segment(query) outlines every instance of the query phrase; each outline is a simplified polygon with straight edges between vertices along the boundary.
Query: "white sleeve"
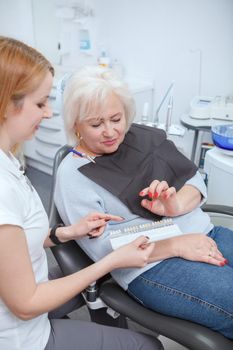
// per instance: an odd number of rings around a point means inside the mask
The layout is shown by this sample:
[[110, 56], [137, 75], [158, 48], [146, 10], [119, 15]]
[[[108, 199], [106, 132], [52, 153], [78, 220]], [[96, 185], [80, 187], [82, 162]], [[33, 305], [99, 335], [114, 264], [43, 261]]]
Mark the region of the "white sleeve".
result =
[[[79, 172], [69, 172], [69, 177], [67, 176], [66, 169], [60, 169], [63, 171], [58, 171], [57, 176], [57, 180], [55, 194], [55, 203], [62, 219], [66, 225], [74, 223], [84, 216], [92, 212], [105, 212], [104, 204], [102, 199], [98, 194], [98, 185], [95, 184], [90, 180]], [[98, 238], [90, 240], [89, 237], [85, 237], [77, 241], [84, 251], [95, 261], [99, 260], [100, 258], [104, 256], [112, 250], [109, 240], [109, 234], [107, 228], [104, 233]], [[70, 181], [67, 181], [68, 177]]]
[[21, 199], [16, 188], [6, 183], [1, 182], [0, 201], [0, 225], [8, 224], [23, 227], [23, 212], [24, 204]]
[[56, 183], [54, 196], [54, 200], [57, 208], [62, 219], [66, 225], [73, 223], [91, 212], [106, 212], [103, 201], [101, 197], [98, 193], [98, 186], [92, 181], [81, 173], [78, 169], [79, 163], [79, 159], [73, 159], [69, 154], [61, 163], [58, 169], [56, 177]]
[[202, 176], [198, 170], [195, 175], [184, 184], [189, 185], [196, 187], [198, 189], [202, 196], [202, 199], [199, 205], [200, 206], [201, 206], [206, 202], [207, 198], [207, 189], [204, 181]]

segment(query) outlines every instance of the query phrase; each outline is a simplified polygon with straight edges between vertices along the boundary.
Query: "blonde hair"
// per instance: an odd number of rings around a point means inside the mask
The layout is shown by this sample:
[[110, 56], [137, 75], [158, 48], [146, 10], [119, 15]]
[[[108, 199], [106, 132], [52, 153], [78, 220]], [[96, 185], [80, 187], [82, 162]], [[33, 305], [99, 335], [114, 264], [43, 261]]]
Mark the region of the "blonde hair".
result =
[[69, 145], [75, 145], [77, 142], [77, 137], [75, 133], [75, 122], [80, 121], [86, 118], [93, 108], [100, 108], [104, 110], [108, 97], [112, 94], [115, 94], [120, 100], [124, 109], [126, 120], [126, 130], [127, 132], [135, 116], [135, 103], [132, 95], [126, 83], [117, 76], [112, 69], [106, 69], [96, 66], [86, 66], [74, 74], [69, 78], [64, 91], [63, 110], [64, 124]]
[[0, 125], [3, 123], [9, 103], [13, 102], [16, 107], [20, 109], [22, 106], [24, 97], [28, 94], [32, 92], [38, 87], [45, 77], [48, 71], [54, 76], [54, 69], [50, 63], [43, 55], [33, 48], [15, 39], [0, 36]]

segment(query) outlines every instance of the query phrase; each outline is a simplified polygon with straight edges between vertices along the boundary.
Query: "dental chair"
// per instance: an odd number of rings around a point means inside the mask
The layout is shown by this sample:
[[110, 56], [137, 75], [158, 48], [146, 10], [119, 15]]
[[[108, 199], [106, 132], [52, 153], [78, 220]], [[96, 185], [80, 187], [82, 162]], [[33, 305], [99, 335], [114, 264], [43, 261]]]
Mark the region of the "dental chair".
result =
[[[132, 298], [112, 279], [110, 275], [107, 276], [88, 287], [82, 294], [83, 298], [83, 304], [87, 304], [92, 322], [93, 321], [108, 325], [128, 328], [127, 319], [130, 319], [146, 329], [151, 331], [156, 335], [162, 335], [174, 341], [191, 350], [233, 350], [233, 342], [219, 333], [211, 330], [203, 326], [184, 320], [173, 317], [163, 315], [154, 311], [149, 310], [137, 302]], [[51, 248], [53, 254], [64, 275], [68, 275], [86, 267], [93, 262], [84, 252], [74, 240]], [[55, 157], [53, 171], [53, 182], [51, 191], [49, 220], [51, 226], [62, 221], [59, 215], [53, 200], [57, 168], [62, 160], [68, 152], [69, 146], [64, 146], [58, 150]], [[218, 219], [227, 220], [231, 225], [233, 222], [233, 208], [225, 206], [206, 205], [203, 209]]]

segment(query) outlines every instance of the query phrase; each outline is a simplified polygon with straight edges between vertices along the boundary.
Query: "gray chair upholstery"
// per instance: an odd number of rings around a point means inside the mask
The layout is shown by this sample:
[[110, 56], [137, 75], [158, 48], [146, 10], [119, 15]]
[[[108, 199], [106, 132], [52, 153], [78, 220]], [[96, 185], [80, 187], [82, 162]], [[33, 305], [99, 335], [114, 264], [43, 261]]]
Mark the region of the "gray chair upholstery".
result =
[[[190, 350], [233, 350], [233, 342], [222, 335], [198, 324], [172, 317], [166, 316], [150, 310], [144, 307], [131, 298], [125, 291], [110, 278], [99, 283], [99, 296], [106, 305], [120, 314], [117, 326], [127, 327], [126, 319], [129, 318], [145, 328], [171, 339]], [[68, 275], [85, 267], [92, 263], [91, 259], [84, 253], [75, 241], [71, 241], [51, 249], [65, 276]], [[64, 146], [57, 152], [54, 163], [53, 182], [53, 186], [51, 194], [50, 209], [50, 224], [52, 225], [61, 221], [53, 200], [54, 187], [57, 168], [60, 162], [68, 152], [68, 146]], [[99, 311], [91, 312], [92, 319], [107, 324], [113, 324], [110, 317], [106, 314], [105, 309], [100, 309]], [[230, 207], [210, 205], [212, 206], [205, 206], [204, 210], [233, 216], [233, 208]]]

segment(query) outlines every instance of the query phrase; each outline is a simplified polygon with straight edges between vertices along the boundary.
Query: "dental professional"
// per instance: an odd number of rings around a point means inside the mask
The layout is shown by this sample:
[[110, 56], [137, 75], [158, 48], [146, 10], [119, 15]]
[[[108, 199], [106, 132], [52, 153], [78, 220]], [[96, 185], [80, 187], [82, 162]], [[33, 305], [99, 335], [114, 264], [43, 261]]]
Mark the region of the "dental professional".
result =
[[67, 155], [58, 168], [55, 196], [55, 203], [62, 218], [67, 225], [73, 223], [77, 217], [85, 215], [91, 210], [114, 214], [125, 218], [120, 222], [109, 222], [101, 236], [94, 240], [88, 240], [85, 236], [78, 242], [94, 261], [98, 261], [112, 251], [109, 231], [128, 228], [132, 225], [139, 225], [171, 217], [183, 233], [179, 236], [171, 236], [164, 240], [157, 241], [146, 266], [141, 268], [114, 270], [112, 274], [116, 281], [134, 298], [146, 307], [161, 313], [198, 323], [221, 333], [227, 337], [233, 339], [233, 231], [223, 227], [214, 227], [208, 215], [202, 211], [201, 206], [206, 200], [206, 187], [196, 166], [176, 149], [175, 145], [166, 138], [165, 131], [132, 123], [135, 113], [134, 100], [126, 84], [110, 69], [102, 69], [98, 67], [84, 67], [67, 80], [64, 95], [64, 107], [63, 114], [68, 139], [74, 150], [92, 157], [95, 163], [72, 152]]
[[65, 242], [71, 239], [78, 239], [87, 235], [97, 236], [102, 234], [108, 220], [120, 220], [120, 218], [112, 215], [95, 212], [66, 227], [55, 227], [50, 230], [47, 216], [40, 199], [37, 193], [24, 174], [14, 153], [18, 146], [35, 135], [41, 121], [45, 118], [50, 118], [52, 114], [48, 101], [53, 79], [54, 69], [45, 57], [33, 48], [17, 40], [0, 36], [0, 43], [0, 227], [0, 349], [7, 350], [84, 350], [88, 349], [103, 350], [132, 350], [139, 349], [150, 350], [154, 349], [162, 350], [162, 345], [157, 339], [128, 330], [102, 326], [94, 323], [68, 319], [49, 319], [48, 312], [58, 308], [73, 298], [92, 282], [116, 268], [145, 266], [153, 247], [146, 238], [142, 236], [130, 244], [118, 250], [107, 255], [96, 263], [72, 275], [48, 281], [48, 269], [45, 248], [53, 246], [56, 241]]

